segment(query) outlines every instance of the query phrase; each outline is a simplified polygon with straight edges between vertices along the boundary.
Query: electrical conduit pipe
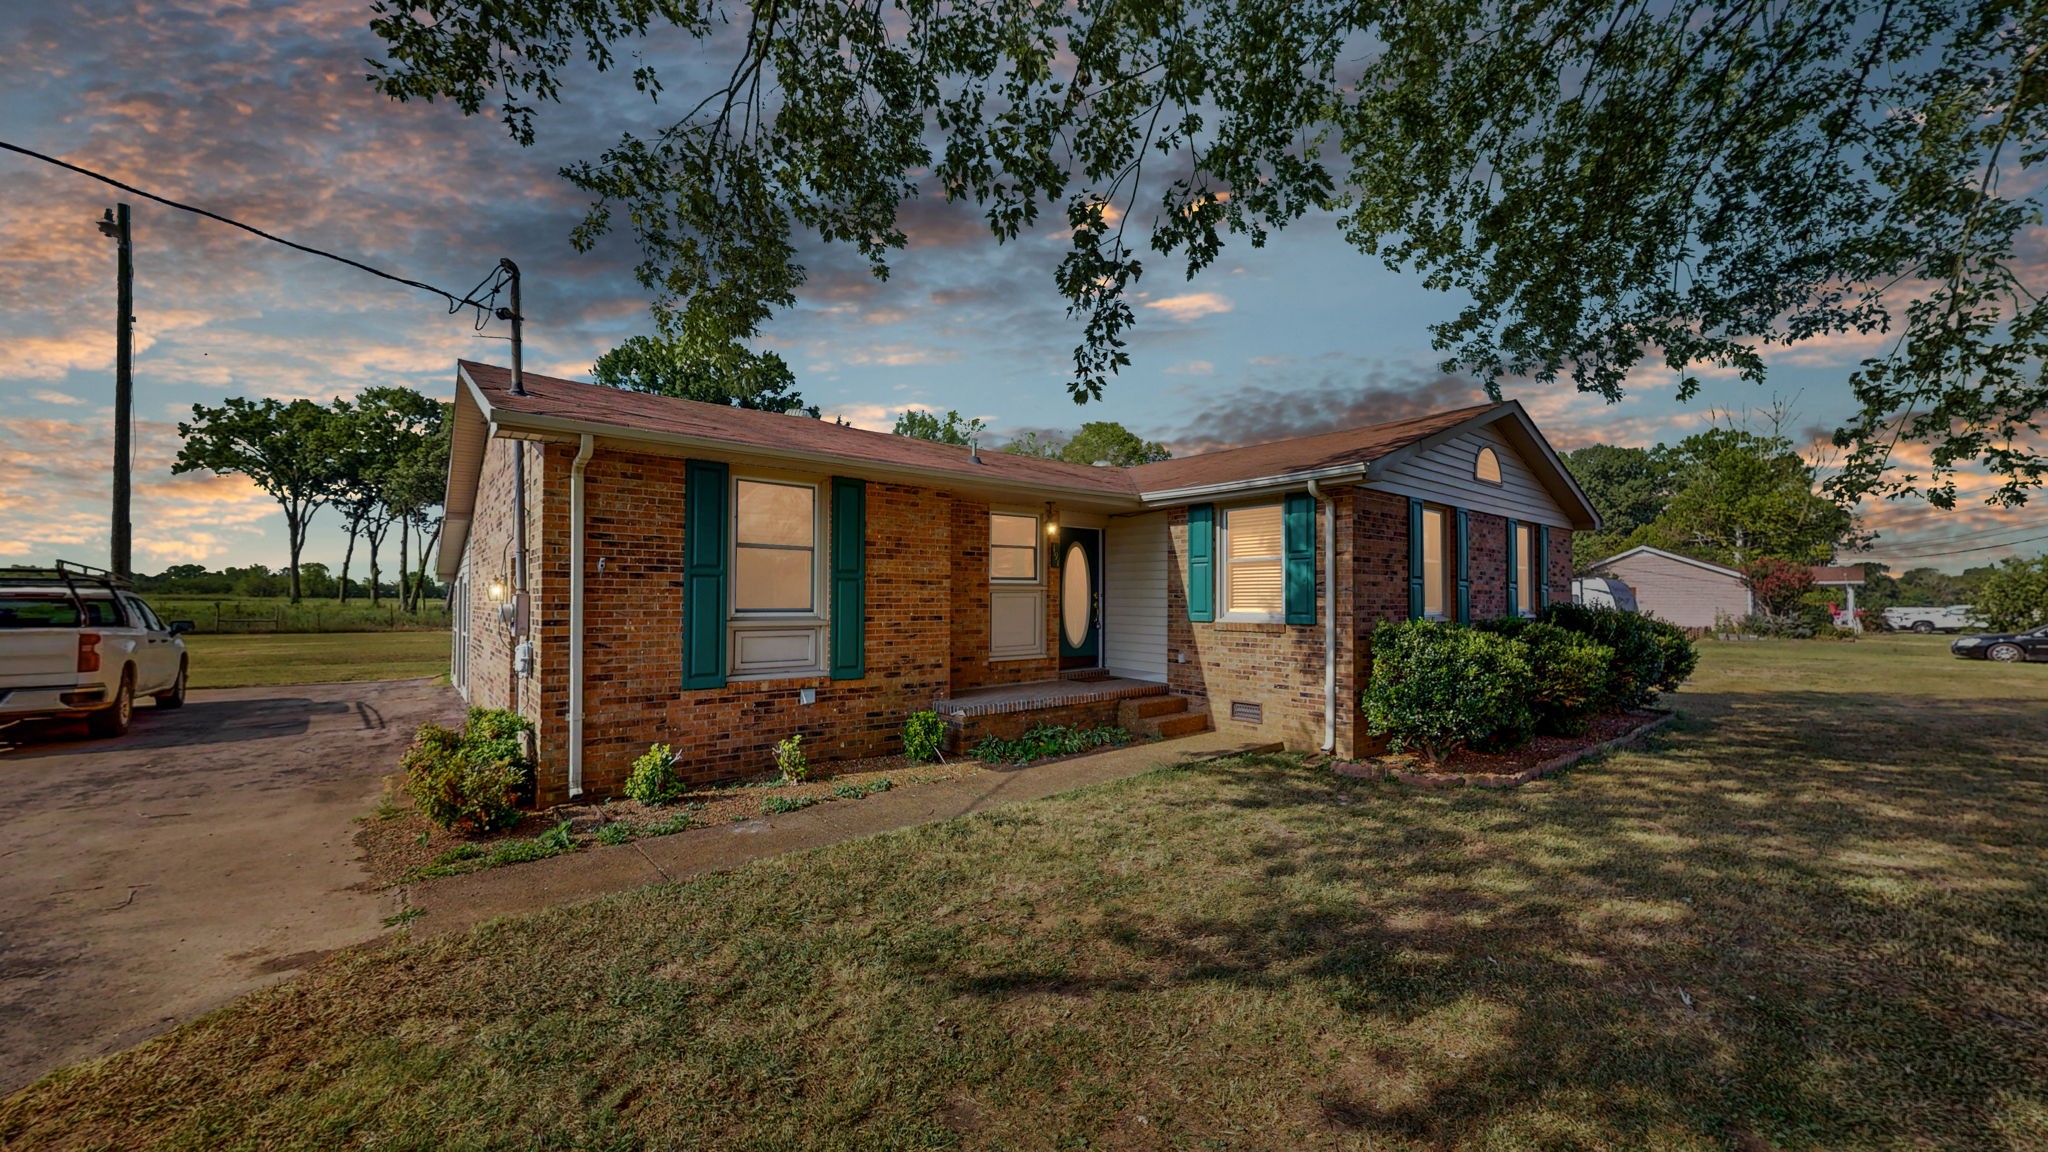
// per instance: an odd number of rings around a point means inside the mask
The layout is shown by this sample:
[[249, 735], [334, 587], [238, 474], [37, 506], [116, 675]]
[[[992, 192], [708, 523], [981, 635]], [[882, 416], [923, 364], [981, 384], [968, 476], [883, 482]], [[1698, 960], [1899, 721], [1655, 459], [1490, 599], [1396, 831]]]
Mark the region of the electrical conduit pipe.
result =
[[1334, 527], [1335, 511], [1333, 498], [1322, 490], [1315, 479], [1309, 479], [1307, 486], [1308, 493], [1323, 507], [1323, 534], [1322, 563], [1324, 571], [1323, 587], [1325, 592], [1324, 701], [1324, 721], [1321, 751], [1327, 754], [1334, 751], [1337, 700], [1335, 666], [1337, 631], [1337, 600], [1334, 576], [1337, 560], [1334, 547]]
[[586, 467], [593, 453], [594, 439], [590, 433], [580, 435], [579, 450], [572, 464], [570, 493], [571, 513], [569, 607], [569, 635], [568, 794], [572, 799], [582, 794], [584, 707], [584, 663]]

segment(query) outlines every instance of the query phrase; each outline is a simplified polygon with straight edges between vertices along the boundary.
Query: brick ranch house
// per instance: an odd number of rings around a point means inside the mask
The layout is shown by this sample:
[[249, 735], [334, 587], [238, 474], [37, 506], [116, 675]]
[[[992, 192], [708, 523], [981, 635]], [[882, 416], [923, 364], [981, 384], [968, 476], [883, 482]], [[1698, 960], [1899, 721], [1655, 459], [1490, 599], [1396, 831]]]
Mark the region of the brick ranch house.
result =
[[1535, 610], [1571, 588], [1571, 532], [1597, 527], [1597, 515], [1522, 407], [1510, 401], [1124, 469], [1082, 466], [870, 432], [807, 418], [711, 405], [526, 374], [517, 393], [507, 369], [463, 361], [458, 370], [441, 576], [451, 582], [454, 686], [473, 705], [516, 709], [535, 723], [539, 802], [620, 791], [632, 760], [652, 742], [671, 743], [693, 781], [734, 777], [768, 768], [774, 742], [799, 732], [813, 761], [895, 754], [907, 715], [936, 707], [962, 744], [1042, 723], [1115, 723], [1163, 733], [1217, 729], [1349, 756], [1367, 742], [1358, 707], [1374, 624], [1418, 615], [1469, 620]]

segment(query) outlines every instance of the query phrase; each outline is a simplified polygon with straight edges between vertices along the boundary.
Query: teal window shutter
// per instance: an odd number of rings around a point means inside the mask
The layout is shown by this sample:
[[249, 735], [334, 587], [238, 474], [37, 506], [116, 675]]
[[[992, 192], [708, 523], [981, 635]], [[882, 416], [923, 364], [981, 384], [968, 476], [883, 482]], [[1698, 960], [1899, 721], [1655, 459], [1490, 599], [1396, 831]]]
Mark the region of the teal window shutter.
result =
[[1312, 625], [1316, 623], [1316, 519], [1314, 498], [1304, 492], [1285, 496], [1283, 516], [1284, 594], [1285, 622], [1290, 625]]
[[831, 569], [830, 677], [836, 680], [861, 679], [865, 674], [865, 481], [853, 478], [836, 477], [832, 480]]
[[1423, 548], [1423, 500], [1411, 498], [1409, 502], [1409, 528], [1408, 537], [1409, 580], [1408, 619], [1421, 619], [1425, 613], [1425, 598], [1424, 581], [1425, 566]]
[[1506, 540], [1505, 555], [1506, 560], [1505, 599], [1505, 611], [1503, 615], [1511, 617], [1519, 615], [1518, 546], [1519, 521], [1508, 519], [1505, 525]]
[[1549, 529], [1547, 525], [1538, 525], [1536, 529], [1536, 554], [1532, 559], [1532, 576], [1536, 585], [1534, 603], [1539, 612], [1549, 605]]
[[1471, 578], [1470, 569], [1470, 535], [1468, 510], [1456, 509], [1455, 519], [1456, 587], [1456, 619], [1460, 622], [1469, 623], [1471, 618], [1470, 605]]
[[722, 462], [691, 460], [685, 464], [684, 630], [684, 690], [714, 689], [726, 686], [726, 624], [728, 600], [728, 544], [731, 526], [728, 466]]
[[1214, 620], [1215, 565], [1214, 548], [1214, 510], [1211, 504], [1190, 505], [1187, 514], [1187, 569], [1186, 594], [1189, 620], [1195, 622], [1210, 622]]

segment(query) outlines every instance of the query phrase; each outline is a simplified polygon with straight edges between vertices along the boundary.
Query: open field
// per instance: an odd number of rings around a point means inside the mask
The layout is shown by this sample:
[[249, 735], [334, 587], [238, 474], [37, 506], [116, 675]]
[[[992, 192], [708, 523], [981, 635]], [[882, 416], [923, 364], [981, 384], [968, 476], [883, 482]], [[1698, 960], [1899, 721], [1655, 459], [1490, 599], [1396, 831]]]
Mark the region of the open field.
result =
[[1163, 772], [446, 936], [354, 950], [120, 1057], [58, 1074], [0, 1105], [0, 1143], [12, 1148], [1202, 1148], [2031, 1149], [2048, 1143], [2048, 667], [1953, 662], [1935, 639], [1709, 644], [1681, 724], [1655, 742], [1517, 791], [1433, 793], [1338, 778], [1283, 755]]
[[186, 635], [191, 688], [217, 688], [392, 679], [440, 676], [448, 671], [450, 641], [448, 632], [402, 631], [397, 632], [259, 635]]
[[387, 599], [373, 607], [366, 598], [353, 598], [344, 605], [331, 599], [305, 599], [293, 606], [286, 597], [240, 598], [229, 596], [195, 596], [164, 593], [140, 594], [164, 621], [191, 620], [198, 632], [240, 634], [445, 630], [448, 626], [443, 600], [426, 600], [416, 615], [399, 610], [395, 599]]

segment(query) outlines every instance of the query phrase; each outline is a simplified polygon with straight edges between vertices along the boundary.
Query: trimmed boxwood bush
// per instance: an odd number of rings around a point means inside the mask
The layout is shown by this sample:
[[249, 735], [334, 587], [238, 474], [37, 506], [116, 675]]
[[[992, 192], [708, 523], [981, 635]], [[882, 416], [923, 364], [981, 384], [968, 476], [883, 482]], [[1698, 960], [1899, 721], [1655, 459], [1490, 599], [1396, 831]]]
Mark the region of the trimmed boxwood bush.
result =
[[1665, 681], [1665, 642], [1652, 618], [1619, 609], [1562, 603], [1549, 606], [1542, 614], [1541, 621], [1590, 638], [1612, 651], [1606, 690], [1599, 710], [1640, 708], [1650, 702]]
[[471, 708], [460, 733], [434, 724], [422, 725], [400, 761], [407, 774], [407, 789], [420, 811], [443, 829], [465, 824], [481, 832], [508, 826], [518, 820], [517, 798], [531, 788], [533, 764], [526, 758], [523, 737], [531, 730], [528, 721], [511, 711]]
[[1529, 701], [1535, 687], [1526, 646], [1508, 636], [1444, 622], [1415, 620], [1380, 624], [1373, 632], [1373, 671], [1362, 701], [1371, 733], [1386, 737], [1394, 750], [1418, 749], [1434, 763], [1471, 744], [1509, 745], [1526, 741], [1536, 722]]
[[941, 754], [945, 733], [945, 723], [935, 711], [927, 709], [911, 714], [903, 726], [902, 735], [905, 755], [914, 762], [931, 762], [942, 758]]
[[1524, 618], [1509, 617], [1477, 624], [1477, 628], [1509, 637], [1524, 647], [1531, 668], [1532, 686], [1529, 700], [1538, 734], [1571, 736], [1583, 733], [1593, 717], [1598, 714], [1611, 692], [1609, 680], [1614, 651], [1587, 636], [1551, 624]]

